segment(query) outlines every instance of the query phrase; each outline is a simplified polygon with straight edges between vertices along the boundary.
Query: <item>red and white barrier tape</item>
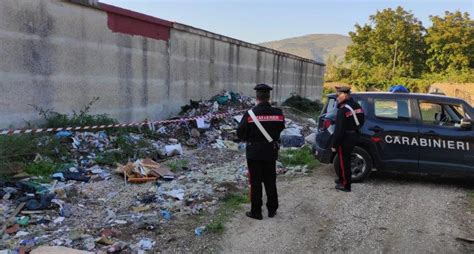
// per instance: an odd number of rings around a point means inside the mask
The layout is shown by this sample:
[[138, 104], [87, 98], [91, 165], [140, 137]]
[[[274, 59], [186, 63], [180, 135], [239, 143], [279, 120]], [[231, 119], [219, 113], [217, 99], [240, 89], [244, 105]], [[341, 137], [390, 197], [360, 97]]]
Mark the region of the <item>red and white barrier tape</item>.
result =
[[72, 131], [93, 130], [102, 129], [115, 128], [136, 127], [146, 125], [155, 125], [162, 124], [179, 123], [193, 121], [203, 118], [204, 119], [216, 119], [223, 118], [229, 116], [247, 111], [248, 110], [239, 110], [225, 113], [211, 114], [201, 116], [168, 120], [150, 121], [137, 122], [125, 124], [98, 125], [92, 126], [69, 127], [53, 128], [47, 128], [25, 129], [15, 129], [1, 130], [0, 135], [26, 134], [33, 133], [58, 132], [61, 131]]

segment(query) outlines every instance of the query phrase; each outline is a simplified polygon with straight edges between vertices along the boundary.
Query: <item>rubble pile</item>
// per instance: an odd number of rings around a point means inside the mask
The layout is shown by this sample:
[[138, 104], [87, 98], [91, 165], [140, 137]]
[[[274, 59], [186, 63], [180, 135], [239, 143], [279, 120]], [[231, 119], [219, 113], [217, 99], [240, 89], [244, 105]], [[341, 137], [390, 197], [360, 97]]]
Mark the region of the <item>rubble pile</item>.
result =
[[181, 143], [191, 147], [196, 147], [201, 148], [216, 142], [222, 143], [222, 140], [235, 140], [237, 139], [235, 130], [240, 119], [229, 117], [218, 119], [211, 119], [205, 118], [214, 114], [223, 112], [230, 113], [240, 110], [248, 109], [252, 106], [253, 102], [250, 97], [242, 96], [236, 93], [230, 92], [225, 92], [214, 97], [208, 101], [190, 101], [190, 105], [182, 107], [183, 110], [177, 119], [190, 118], [199, 116], [203, 116], [192, 123], [184, 121], [180, 123], [166, 125], [162, 126], [157, 130], [163, 137], [167, 137], [172, 141]]
[[[18, 180], [0, 180], [0, 219], [1, 229], [0, 253], [14, 253], [33, 250], [41, 254], [39, 247], [51, 252], [66, 253], [81, 250], [91, 252], [116, 253], [123, 250], [132, 251], [154, 250], [163, 243], [157, 241], [173, 223], [191, 218], [204, 213], [213, 213], [218, 209], [219, 201], [228, 193], [245, 190], [248, 186], [244, 143], [237, 143], [236, 129], [242, 115], [210, 120], [203, 119], [164, 125], [140, 133], [86, 132], [58, 132], [55, 137], [68, 146], [69, 154], [61, 159], [65, 162], [47, 179], [32, 176]], [[252, 106], [252, 99], [232, 92], [225, 92], [207, 101], [197, 102], [191, 101], [190, 105], [184, 106], [179, 119], [247, 109]], [[303, 135], [311, 132], [316, 124], [310, 121], [292, 121], [291, 116], [287, 116], [287, 128], [281, 138], [288, 141], [284, 146], [299, 147], [305, 144]], [[286, 167], [278, 162], [278, 174], [305, 175], [309, 172], [303, 167]], [[189, 231], [194, 235], [200, 235], [204, 233], [202, 225]], [[48, 160], [38, 155], [37, 160]]]

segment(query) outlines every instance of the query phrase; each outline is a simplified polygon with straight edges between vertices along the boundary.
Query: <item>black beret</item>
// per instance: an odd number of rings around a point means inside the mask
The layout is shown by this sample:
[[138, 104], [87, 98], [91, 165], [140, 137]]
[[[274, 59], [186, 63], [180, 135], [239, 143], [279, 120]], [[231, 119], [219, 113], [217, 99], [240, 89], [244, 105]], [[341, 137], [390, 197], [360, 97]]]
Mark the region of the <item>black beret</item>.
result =
[[345, 86], [336, 86], [335, 89], [336, 87], [336, 92], [345, 93], [351, 93], [351, 87]]
[[254, 87], [254, 90], [267, 91], [271, 91], [273, 88], [270, 86], [266, 84], [262, 83], [257, 85]]

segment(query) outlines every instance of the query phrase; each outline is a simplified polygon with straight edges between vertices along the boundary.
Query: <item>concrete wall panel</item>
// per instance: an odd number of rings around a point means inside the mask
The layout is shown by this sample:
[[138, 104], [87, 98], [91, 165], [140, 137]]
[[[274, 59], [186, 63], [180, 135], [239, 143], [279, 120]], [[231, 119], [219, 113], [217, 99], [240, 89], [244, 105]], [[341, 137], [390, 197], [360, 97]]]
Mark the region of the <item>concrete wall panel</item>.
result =
[[34, 122], [39, 120], [39, 116], [30, 105], [34, 104], [46, 109], [52, 109], [66, 114], [81, 108], [96, 97], [101, 97], [92, 108], [92, 113], [107, 113], [123, 122], [165, 118], [177, 113], [182, 105], [192, 100], [207, 99], [223, 90], [232, 90], [248, 95], [253, 95], [253, 85], [263, 82], [274, 85], [273, 98], [280, 103], [294, 92], [317, 100], [321, 98], [323, 68], [321, 64], [181, 24], [174, 24], [170, 31], [170, 39], [164, 40], [113, 32], [108, 27], [108, 14], [98, 6], [83, 6], [64, 0], [1, 0], [0, 5], [0, 79], [0, 129], [12, 126], [21, 127], [27, 121]]

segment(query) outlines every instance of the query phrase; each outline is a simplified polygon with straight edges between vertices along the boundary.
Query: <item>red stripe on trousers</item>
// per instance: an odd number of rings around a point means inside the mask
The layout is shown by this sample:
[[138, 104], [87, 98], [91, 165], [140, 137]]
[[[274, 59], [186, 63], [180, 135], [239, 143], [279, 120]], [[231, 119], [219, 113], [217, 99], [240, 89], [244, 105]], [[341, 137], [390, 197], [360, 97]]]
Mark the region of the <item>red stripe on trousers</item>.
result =
[[344, 171], [345, 173], [345, 168], [344, 164], [343, 159], [342, 147], [340, 145], [339, 147], [339, 158], [340, 162], [341, 174], [343, 182], [343, 186], [346, 187], [346, 179], [345, 175]]

